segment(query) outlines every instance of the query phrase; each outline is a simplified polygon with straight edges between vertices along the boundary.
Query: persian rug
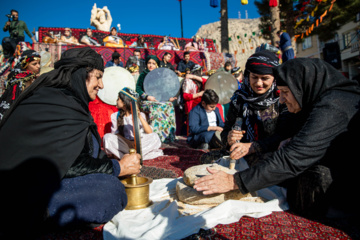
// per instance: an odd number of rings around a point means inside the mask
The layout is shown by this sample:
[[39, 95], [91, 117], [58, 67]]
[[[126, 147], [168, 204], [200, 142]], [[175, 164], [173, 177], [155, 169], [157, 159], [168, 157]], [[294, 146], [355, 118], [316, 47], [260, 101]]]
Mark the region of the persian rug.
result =
[[[202, 229], [197, 233], [184, 238], [184, 240], [201, 239], [215, 239], [219, 240], [230, 239], [360, 239], [360, 235], [359, 220], [355, 219], [355, 223], [346, 221], [337, 221], [326, 219], [311, 220], [294, 214], [289, 211], [283, 212], [274, 212], [267, 216], [260, 218], [242, 217], [238, 222], [230, 224], [220, 224], [211, 229], [207, 230]], [[147, 176], [157, 180], [163, 177], [169, 178], [174, 175], [174, 178], [181, 177], [186, 169], [194, 165], [200, 164], [199, 159], [205, 151], [188, 148], [185, 137], [180, 137], [178, 140], [168, 145], [163, 144], [163, 150], [165, 155], [151, 160], [144, 161], [144, 165], [140, 174], [142, 176]], [[72, 230], [55, 233], [50, 233], [40, 238], [41, 240], [50, 239], [65, 239], [74, 240], [80, 239], [103, 240], [102, 230], [103, 225], [93, 229], [81, 230]]]

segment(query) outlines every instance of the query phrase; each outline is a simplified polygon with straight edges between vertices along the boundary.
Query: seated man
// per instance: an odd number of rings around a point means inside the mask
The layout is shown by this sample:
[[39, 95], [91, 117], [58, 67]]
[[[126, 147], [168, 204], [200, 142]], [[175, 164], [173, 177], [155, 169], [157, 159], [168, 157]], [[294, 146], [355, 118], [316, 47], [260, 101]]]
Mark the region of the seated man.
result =
[[124, 47], [128, 47], [124, 42], [121, 37], [120, 38], [117, 34], [117, 31], [115, 27], [112, 27], [110, 33], [110, 35], [104, 38], [103, 41], [105, 45], [105, 46], [110, 47], [118, 47], [122, 48]]
[[204, 49], [203, 43], [201, 42], [201, 38], [197, 35], [195, 36], [194, 36], [192, 41], [186, 44], [184, 48], [185, 51], [203, 51]]
[[59, 42], [65, 44], [79, 45], [78, 39], [76, 39], [73, 35], [72, 37], [72, 32], [70, 28], [65, 28], [64, 33], [64, 35], [62, 35]]
[[218, 101], [219, 103], [219, 98], [213, 89], [208, 89], [204, 91], [201, 99], [201, 103], [196, 106], [190, 111], [189, 118], [189, 135], [187, 141], [192, 147], [197, 148], [197, 147], [204, 150], [208, 149], [219, 148], [223, 147], [221, 140], [220, 134], [223, 129], [224, 123], [220, 115], [219, 109], [217, 107]]
[[120, 55], [117, 51], [114, 51], [113, 55], [112, 53], [112, 60], [108, 61], [105, 66], [105, 68], [108, 67], [116, 66], [121, 67], [123, 67], [123, 64], [120, 59]]
[[85, 35], [81, 38], [80, 42], [86, 45], [93, 46], [101, 46], [96, 39], [97, 38], [94, 38], [92, 34], [92, 30], [91, 28], [87, 28], [86, 35]]
[[184, 59], [180, 61], [177, 67], [178, 72], [177, 72], [179, 76], [183, 75], [185, 74], [185, 70], [186, 68], [193, 69], [193, 68], [195, 65], [195, 63], [190, 60], [190, 52], [184, 52]]
[[164, 54], [161, 62], [160, 63], [160, 67], [171, 69], [171, 70], [176, 71], [173, 65], [169, 62], [172, 56], [171, 53], [167, 52], [164, 53], [166, 54]]
[[163, 50], [180, 50], [180, 47], [175, 43], [173, 39], [171, 39], [166, 36], [163, 38], [163, 42], [160, 43], [158, 47], [158, 49]]
[[134, 56], [129, 57], [128, 61], [126, 63], [126, 69], [130, 71], [133, 74], [131, 75], [139, 74], [143, 72], [145, 68], [145, 60], [141, 58], [141, 52], [139, 49], [135, 49], [137, 50], [134, 50]]
[[232, 66], [230, 61], [226, 61], [228, 62], [225, 62], [224, 67], [218, 69], [217, 72], [224, 71], [225, 71], [229, 73], [231, 73]]

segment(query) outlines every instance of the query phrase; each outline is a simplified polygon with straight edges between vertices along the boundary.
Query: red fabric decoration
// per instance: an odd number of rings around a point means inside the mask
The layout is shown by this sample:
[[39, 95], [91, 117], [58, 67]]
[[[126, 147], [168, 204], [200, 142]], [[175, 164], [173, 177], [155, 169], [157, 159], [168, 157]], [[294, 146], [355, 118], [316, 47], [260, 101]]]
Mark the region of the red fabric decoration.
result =
[[278, 4], [277, 0], [270, 0], [269, 2], [269, 6], [271, 7], [275, 7], [279, 5]]
[[17, 84], [14, 84], [13, 87], [12, 96], [12, 100], [15, 100], [16, 94], [16, 92]]

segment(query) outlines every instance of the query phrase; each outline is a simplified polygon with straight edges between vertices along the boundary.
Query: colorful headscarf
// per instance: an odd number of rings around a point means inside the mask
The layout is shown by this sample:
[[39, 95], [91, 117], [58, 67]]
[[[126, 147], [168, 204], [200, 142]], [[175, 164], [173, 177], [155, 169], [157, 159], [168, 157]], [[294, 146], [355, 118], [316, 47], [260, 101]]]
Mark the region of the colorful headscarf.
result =
[[20, 66], [22, 69], [26, 69], [30, 62], [38, 60], [41, 60], [41, 57], [39, 53], [35, 51], [31, 50], [26, 50], [22, 55], [19, 60]]
[[261, 51], [254, 54], [248, 58], [245, 71], [243, 83], [240, 90], [237, 90], [232, 98], [236, 105], [237, 98], [240, 97], [252, 108], [256, 110], [260, 110], [265, 109], [269, 106], [278, 101], [278, 97], [276, 93], [276, 85], [275, 80], [272, 85], [267, 92], [261, 95], [257, 95], [252, 89], [250, 85], [249, 76], [250, 72], [263, 75], [273, 74], [272, 69], [279, 65], [278, 60], [275, 54], [269, 51]]
[[22, 88], [22, 86], [23, 82], [27, 82], [27, 81], [35, 79], [36, 75], [36, 74], [30, 71], [26, 70], [27, 67], [29, 63], [35, 60], [39, 60], [41, 59], [40, 54], [33, 50], [25, 50], [22, 54], [14, 67], [10, 73], [7, 79], [4, 84], [5, 84], [6, 89], [8, 86], [12, 86], [15, 84], [20, 83], [20, 88]]
[[274, 67], [278, 66], [278, 59], [274, 53], [267, 51], [261, 51], [254, 54], [247, 60], [243, 83], [240, 89], [236, 91], [231, 99], [232, 102], [243, 118], [246, 126], [246, 138], [251, 141], [255, 140], [255, 131], [254, 127], [256, 123], [260, 117], [260, 111], [268, 108], [279, 100], [279, 97], [276, 91], [277, 91], [275, 80], [273, 82], [271, 86], [268, 91], [263, 94], [259, 95], [255, 93], [252, 89], [250, 85], [249, 76], [250, 72], [263, 75], [267, 75], [269, 74], [273, 75], [272, 71]]

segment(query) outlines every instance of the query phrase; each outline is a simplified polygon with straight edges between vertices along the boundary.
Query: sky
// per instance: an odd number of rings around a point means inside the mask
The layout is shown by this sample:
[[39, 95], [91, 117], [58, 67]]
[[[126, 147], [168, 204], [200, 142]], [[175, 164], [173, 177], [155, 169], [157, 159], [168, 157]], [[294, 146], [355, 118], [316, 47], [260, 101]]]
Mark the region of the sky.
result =
[[[24, 20], [31, 33], [35, 27], [35, 32], [40, 27], [61, 27], [80, 28], [84, 29], [88, 27], [95, 28], [90, 25], [91, 10], [95, 2], [98, 8], [108, 7], [113, 19], [112, 26], [116, 26], [120, 24], [122, 33], [147, 34], [176, 37], [181, 39], [180, 4], [178, 0], [101, 0], [97, 1], [87, 0], [67, 0], [49, 1], [39, 0], [35, 1], [13, 0], [1, 0], [0, 6], [0, 24], [2, 28], [7, 20], [6, 14], [9, 14], [11, 9], [16, 9], [19, 13], [19, 20]], [[216, 22], [220, 20], [220, 0], [218, 0], [219, 4], [217, 8], [210, 7], [210, 0], [182, 0], [183, 32], [183, 38], [190, 38], [195, 35], [199, 28], [203, 25], [210, 23]], [[248, 0], [248, 5], [242, 5], [240, 0], [228, 0], [228, 18], [239, 18], [239, 11], [242, 19], [244, 19], [247, 11], [248, 17], [251, 19], [260, 17], [253, 0]], [[0, 40], [9, 35], [9, 33], [0, 30]], [[31, 42], [31, 39], [25, 34], [25, 41]]]

